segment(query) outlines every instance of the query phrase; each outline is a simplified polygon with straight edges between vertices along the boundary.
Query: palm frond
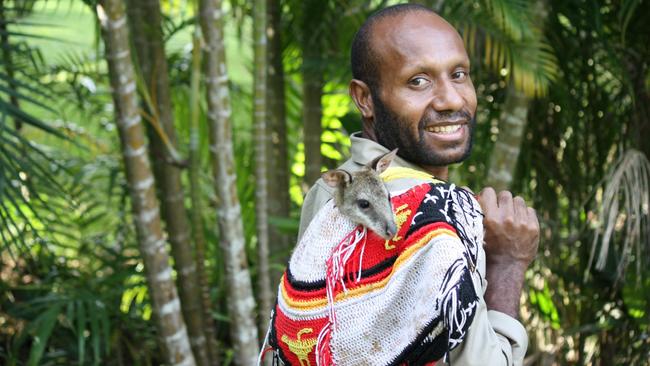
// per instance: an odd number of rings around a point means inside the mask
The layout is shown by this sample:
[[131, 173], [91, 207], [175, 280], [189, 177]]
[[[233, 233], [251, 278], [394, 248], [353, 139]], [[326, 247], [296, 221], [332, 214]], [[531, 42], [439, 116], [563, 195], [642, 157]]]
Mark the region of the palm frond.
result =
[[445, 17], [458, 28], [464, 39], [465, 44], [470, 54], [481, 63], [501, 76], [507, 81], [511, 81], [517, 89], [532, 97], [544, 95], [551, 82], [556, 79], [558, 70], [556, 57], [553, 50], [536, 23], [531, 20], [533, 9], [528, 2], [516, 0], [487, 0], [476, 4], [462, 1], [449, 2], [445, 8]]
[[[62, 163], [71, 160], [64, 150], [57, 150], [35, 142], [48, 140], [83, 148], [77, 138], [84, 131], [63, 120], [63, 109], [71, 106], [67, 84], [76, 96], [80, 106], [89, 101], [88, 93], [93, 94], [94, 90], [82, 95], [84, 90], [80, 86], [87, 75], [97, 76], [91, 57], [72, 53], [65, 55], [55, 68], [47, 69], [42, 53], [30, 43], [41, 36], [31, 34], [30, 27], [41, 24], [22, 20], [32, 8], [34, 1], [14, 1], [15, 8], [3, 8], [5, 18], [2, 24], [2, 57], [0, 61], [0, 189], [1, 249], [16, 257], [25, 256], [29, 258], [38, 250], [50, 251], [50, 244], [64, 245], [60, 242], [79, 242], [81, 234], [70, 229], [70, 224], [78, 210], [74, 205], [73, 192], [83, 180], [75, 182], [70, 170]], [[18, 24], [22, 30], [17, 32], [10, 28]], [[71, 77], [63, 82], [60, 76]], [[95, 221], [100, 219], [96, 216], [91, 216]]]
[[622, 1], [620, 10], [619, 15], [620, 28], [622, 43], [625, 44], [628, 26], [638, 7], [642, 1], [640, 0], [626, 0]]
[[484, 0], [480, 2], [480, 6], [486, 9], [497, 29], [501, 30], [511, 39], [516, 42], [523, 41], [531, 37], [529, 2], [520, 0]]
[[595, 268], [600, 271], [604, 270], [614, 250], [616, 255], [619, 259], [616, 268], [616, 282], [622, 278], [628, 265], [632, 260], [636, 260], [637, 272], [640, 275], [644, 253], [650, 252], [650, 162], [642, 152], [629, 148], [612, 167], [611, 171], [606, 176], [601, 190], [602, 194], [597, 210], [596, 228], [589, 261], [589, 269], [596, 258]]

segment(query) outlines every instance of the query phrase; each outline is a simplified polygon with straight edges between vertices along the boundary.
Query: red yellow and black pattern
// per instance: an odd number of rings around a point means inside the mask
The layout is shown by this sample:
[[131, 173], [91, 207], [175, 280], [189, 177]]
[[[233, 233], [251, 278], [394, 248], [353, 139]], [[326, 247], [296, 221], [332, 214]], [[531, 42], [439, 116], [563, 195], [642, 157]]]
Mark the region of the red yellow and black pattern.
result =
[[[345, 262], [340, 280], [328, 281], [329, 269], [327, 260], [352, 231], [360, 232], [361, 228], [339, 224], [339, 215], [331, 200], [315, 217], [297, 248], [293, 259], [282, 277], [268, 340], [278, 359], [284, 364], [306, 366], [329, 364], [346, 365], [364, 364], [375, 365], [423, 365], [435, 363], [460, 343], [471, 322], [477, 305], [480, 280], [476, 267], [477, 251], [482, 242], [482, 215], [478, 204], [471, 194], [450, 184], [437, 181], [418, 185], [392, 196], [391, 200], [398, 228], [397, 234], [388, 241], [369, 231], [352, 249], [352, 253]], [[331, 230], [316, 229], [317, 225], [335, 228]], [[309, 235], [310, 230], [321, 230], [315, 235]], [[314, 240], [324, 241], [316, 246]], [[332, 295], [328, 298], [328, 285]]]

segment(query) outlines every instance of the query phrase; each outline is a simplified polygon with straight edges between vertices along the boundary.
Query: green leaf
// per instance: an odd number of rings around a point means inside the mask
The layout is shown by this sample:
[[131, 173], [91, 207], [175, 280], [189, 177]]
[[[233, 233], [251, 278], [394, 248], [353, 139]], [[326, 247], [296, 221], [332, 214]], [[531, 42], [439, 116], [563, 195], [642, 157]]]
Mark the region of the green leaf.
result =
[[82, 300], [75, 301], [77, 311], [76, 324], [77, 338], [78, 356], [79, 364], [82, 365], [84, 364], [85, 356], [85, 337], [86, 313], [85, 306]]
[[[104, 350], [105, 354], [109, 354], [110, 350], [110, 321], [109, 316], [104, 304], [100, 303], [97, 308], [101, 310], [100, 313], [100, 317], [101, 335], [104, 341], [104, 346], [105, 344]], [[99, 364], [100, 359], [98, 356], [95, 360], [95, 364]]]
[[299, 230], [300, 220], [297, 218], [285, 217], [269, 216], [269, 224], [284, 233], [291, 234], [297, 234]]
[[99, 323], [99, 312], [96, 306], [92, 308], [94, 308], [90, 315], [90, 332], [94, 358], [95, 362], [100, 359], [100, 343], [101, 337]]
[[55, 303], [55, 304], [38, 317], [34, 322], [36, 329], [27, 364], [29, 366], [35, 366], [39, 365], [46, 347], [55, 325], [59, 314], [64, 303]]
[[15, 106], [0, 99], [0, 111], [6, 111], [10, 115], [34, 127], [42, 130], [53, 135], [65, 140], [69, 140], [69, 138], [63, 134], [58, 130], [50, 126], [44, 122], [36, 118], [19, 108], [16, 108]]
[[33, 93], [41, 96], [47, 98], [52, 98], [52, 95], [46, 92], [47, 89], [33, 87], [32, 85], [23, 82], [18, 79], [10, 78], [6, 73], [0, 72], [0, 79], [6, 81], [10, 80], [13, 84], [21, 89], [25, 89]]
[[[18, 92], [14, 89], [5, 87], [0, 84], [0, 92], [4, 92], [4, 94], [9, 96], [14, 97], [22, 101], [26, 101], [40, 107], [53, 113], [56, 113], [56, 111], [50, 107], [35, 99], [25, 94]], [[13, 81], [8, 81], [11, 82]]]
[[339, 119], [342, 123], [343, 127], [348, 134], [350, 134], [357, 131], [361, 131], [362, 127], [360, 114], [353, 112], [349, 112]]

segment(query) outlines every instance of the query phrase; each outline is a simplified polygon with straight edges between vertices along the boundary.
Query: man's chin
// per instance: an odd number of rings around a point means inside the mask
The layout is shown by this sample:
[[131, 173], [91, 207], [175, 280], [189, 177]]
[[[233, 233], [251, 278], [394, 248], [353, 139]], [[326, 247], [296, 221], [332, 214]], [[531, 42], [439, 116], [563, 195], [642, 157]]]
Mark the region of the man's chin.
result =
[[[424, 153], [418, 154], [419, 156], [412, 160], [417, 162], [420, 165], [435, 167], [444, 167], [453, 164], [460, 163], [467, 159], [471, 152], [471, 144], [467, 143], [465, 146], [449, 150], [438, 148], [439, 149], [431, 148]], [[443, 153], [440, 153], [441, 149]]]

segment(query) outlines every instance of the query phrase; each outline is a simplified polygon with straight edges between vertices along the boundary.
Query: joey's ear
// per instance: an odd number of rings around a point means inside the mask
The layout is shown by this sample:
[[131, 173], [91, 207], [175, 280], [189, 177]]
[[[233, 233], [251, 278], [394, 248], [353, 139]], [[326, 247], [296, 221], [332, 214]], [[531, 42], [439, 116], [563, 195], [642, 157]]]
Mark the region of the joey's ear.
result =
[[326, 172], [322, 175], [322, 179], [323, 179], [325, 183], [331, 187], [336, 188], [340, 186], [347, 186], [351, 182], [352, 178], [350, 173], [344, 170], [340, 169], [332, 170]]
[[374, 170], [379, 174], [385, 171], [390, 165], [392, 161], [395, 157], [397, 153], [398, 149], [396, 148], [390, 152], [378, 157], [368, 164], [369, 167]]
[[349, 86], [349, 93], [351, 97], [356, 105], [364, 120], [372, 119], [374, 116], [374, 108], [371, 94], [370, 89], [366, 83], [360, 80], [356, 79], [351, 79]]

